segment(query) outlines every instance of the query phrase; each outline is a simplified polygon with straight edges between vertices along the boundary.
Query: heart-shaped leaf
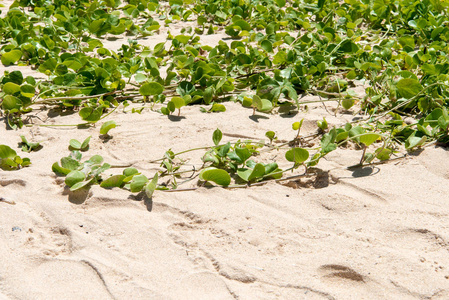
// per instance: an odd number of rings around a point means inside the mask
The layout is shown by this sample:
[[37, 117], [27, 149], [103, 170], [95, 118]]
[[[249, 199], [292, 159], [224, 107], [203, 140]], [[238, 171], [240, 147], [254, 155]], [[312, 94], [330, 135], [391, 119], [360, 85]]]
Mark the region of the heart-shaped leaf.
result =
[[16, 63], [22, 56], [22, 52], [19, 50], [12, 50], [8, 52], [2, 54], [1, 58], [1, 62], [6, 66]]
[[381, 135], [376, 133], [367, 133], [360, 136], [360, 142], [366, 146], [368, 147], [369, 146], [376, 141], [381, 137]]
[[212, 168], [207, 168], [202, 171], [199, 176], [201, 180], [205, 181], [210, 182], [210, 181], [222, 186], [227, 186], [231, 183], [231, 178], [229, 174], [225, 170], [214, 168], [210, 167]]
[[164, 87], [160, 84], [156, 82], [147, 82], [142, 85], [139, 90], [140, 94], [144, 96], [157, 95], [161, 94], [164, 90]]
[[301, 148], [292, 148], [286, 152], [285, 156], [288, 161], [293, 162], [296, 164], [300, 164], [307, 160], [309, 158], [309, 154], [308, 150]]
[[415, 79], [411, 78], [403, 78], [397, 83], [396, 87], [403, 98], [409, 99], [417, 95], [423, 88], [423, 87], [419, 81]]

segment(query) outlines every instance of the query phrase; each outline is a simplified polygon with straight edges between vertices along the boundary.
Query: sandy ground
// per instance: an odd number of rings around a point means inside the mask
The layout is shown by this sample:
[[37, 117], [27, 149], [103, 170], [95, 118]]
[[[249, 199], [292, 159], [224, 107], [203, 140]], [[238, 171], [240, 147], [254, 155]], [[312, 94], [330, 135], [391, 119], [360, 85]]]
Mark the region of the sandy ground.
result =
[[[117, 189], [107, 190], [94, 185], [88, 193], [70, 193], [63, 183], [51, 170], [51, 164], [70, 153], [67, 148], [71, 138], [82, 140], [91, 135], [90, 149], [83, 157], [100, 154], [111, 164], [123, 165], [131, 163], [149, 177], [160, 168], [148, 161], [160, 158], [170, 147], [174, 152], [212, 144], [212, 132], [218, 127], [224, 132], [224, 141], [236, 141], [233, 133], [262, 140], [267, 129], [275, 131], [281, 139], [291, 140], [295, 135], [290, 124], [305, 117], [304, 134], [316, 130], [316, 121], [325, 116], [331, 125], [339, 125], [352, 118], [352, 114], [329, 115], [321, 105], [291, 115], [261, 114], [251, 118], [252, 111], [234, 103], [225, 103], [227, 112], [212, 114], [201, 113], [198, 106], [184, 107], [180, 117], [167, 117], [148, 109], [139, 114], [118, 110], [105, 120], [115, 120], [119, 126], [110, 132], [113, 138], [107, 141], [99, 138], [99, 126], [87, 129], [31, 126], [14, 131], [0, 127], [0, 142], [16, 149], [19, 155], [31, 158], [33, 165], [18, 171], [8, 172], [0, 170], [0, 196], [9, 202], [0, 201], [0, 300], [9, 299], [449, 299], [449, 151], [438, 147], [416, 152], [404, 159], [373, 167], [350, 170], [345, 168], [360, 161], [360, 150], [340, 149], [321, 162], [314, 176], [282, 184], [274, 183], [242, 189], [201, 188], [195, 191], [170, 193], [156, 191], [152, 199], [139, 199], [126, 191]], [[73, 124], [81, 122], [78, 114], [62, 115], [53, 112], [40, 111], [31, 113], [36, 124]], [[40, 151], [26, 154], [17, 147], [20, 133], [44, 146]], [[185, 154], [190, 164], [198, 164], [202, 151]], [[264, 158], [282, 161], [284, 152], [272, 152]], [[148, 40], [159, 42], [163, 35]]]

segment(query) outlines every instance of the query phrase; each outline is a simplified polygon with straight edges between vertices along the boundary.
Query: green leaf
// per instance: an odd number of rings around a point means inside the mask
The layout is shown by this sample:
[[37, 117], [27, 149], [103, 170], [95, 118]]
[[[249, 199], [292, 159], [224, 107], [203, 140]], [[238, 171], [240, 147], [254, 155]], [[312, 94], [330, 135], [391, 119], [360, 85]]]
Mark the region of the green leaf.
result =
[[128, 177], [138, 174], [139, 172], [136, 168], [130, 167], [126, 168], [123, 172], [123, 176], [124, 174], [127, 178]]
[[179, 97], [173, 97], [171, 100], [171, 101], [175, 106], [176, 109], [180, 109], [182, 107], [186, 105], [185, 100], [183, 98]]
[[344, 109], [349, 110], [354, 104], [355, 103], [354, 99], [346, 99], [346, 98], [341, 101], [343, 102], [341, 102]]
[[440, 108], [435, 108], [430, 114], [426, 116], [425, 121], [427, 123], [433, 128], [435, 128], [437, 125], [438, 127], [438, 122], [439, 118], [443, 116], [443, 110]]
[[275, 137], [275, 135], [276, 135], [274, 131], [267, 131], [265, 134], [265, 135], [270, 141], [271, 143]]
[[100, 165], [104, 160], [102, 156], [98, 155], [93, 155], [90, 159], [85, 162], [86, 163], [90, 165]]
[[21, 135], [22, 145], [22, 151], [30, 153], [29, 152], [33, 151], [31, 150], [38, 150], [36, 149], [40, 148], [40, 143], [32, 143], [28, 142], [25, 136]]
[[231, 146], [230, 142], [229, 142], [224, 145], [220, 147], [218, 147], [216, 151], [219, 156], [221, 157], [225, 157], [229, 151], [231, 147]]
[[405, 146], [407, 150], [409, 150], [415, 147], [418, 147], [422, 145], [426, 142], [427, 138], [427, 136], [421, 136], [423, 137], [416, 136], [417, 131], [415, 131], [409, 136], [405, 142]]
[[236, 21], [232, 24], [235, 26], [237, 26], [241, 28], [241, 30], [243, 30], [250, 31], [251, 29], [251, 25], [247, 22], [241, 19]]
[[157, 186], [158, 180], [158, 173], [156, 173], [153, 178], [145, 187], [145, 192], [148, 198], [152, 198], [152, 196]]
[[422, 91], [423, 87], [419, 81], [415, 79], [409, 78], [403, 78], [398, 82], [396, 86], [398, 91], [403, 98], [409, 99], [415, 96]]
[[175, 39], [179, 41], [179, 42], [183, 44], [187, 44], [189, 41], [191, 37], [192, 36], [182, 35], [178, 35], [174, 37], [176, 38]]
[[294, 122], [292, 125], [292, 129], [296, 131], [296, 130], [300, 130], [300, 129], [302, 126], [304, 119], [303, 119], [299, 122]]
[[83, 188], [91, 183], [92, 183], [93, 179], [92, 177], [91, 179], [84, 181], [78, 182], [72, 185], [70, 189], [70, 191], [75, 191], [80, 189]]
[[80, 167], [80, 163], [76, 160], [70, 157], [63, 157], [61, 160], [61, 166], [66, 169], [73, 170], [71, 171], [76, 170]]
[[12, 82], [8, 82], [3, 85], [3, 89], [2, 90], [7, 94], [12, 95], [20, 91], [20, 85], [16, 84]]
[[91, 107], [86, 107], [82, 108], [79, 112], [80, 117], [85, 121], [91, 122], [95, 122], [99, 120], [100, 120], [101, 117], [103, 112], [103, 107], [100, 106], [100, 107], [95, 108], [95, 109]]
[[0, 145], [0, 159], [5, 159], [9, 158], [12, 159], [17, 155], [16, 151], [11, 148], [8, 146], [4, 145]]
[[211, 181], [219, 185], [223, 186], [227, 186], [231, 183], [231, 178], [229, 174], [224, 170], [211, 167], [212, 168], [207, 168], [202, 171], [199, 176], [201, 180], [209, 182]]
[[81, 145], [80, 150], [85, 151], [88, 149], [90, 140], [91, 138], [91, 136], [90, 136], [86, 138]]
[[309, 158], [309, 154], [308, 150], [301, 148], [292, 148], [286, 152], [285, 156], [288, 161], [293, 162], [296, 164], [300, 164], [307, 160]]
[[273, 107], [272, 102], [266, 99], [261, 99], [258, 95], [254, 95], [253, 98], [252, 102], [252, 106], [256, 108], [259, 111], [268, 111], [272, 110]]
[[18, 169], [19, 166], [17, 162], [10, 158], [5, 158], [7, 159], [0, 159], [0, 169], [2, 169], [8, 171], [14, 170]]
[[35, 94], [35, 88], [33, 86], [25, 84], [20, 87], [21, 95], [27, 98], [32, 98]]
[[253, 169], [240, 169], [237, 171], [237, 175], [245, 181], [248, 182], [254, 181], [256, 179], [263, 177], [265, 174], [265, 167], [263, 164], [259, 163], [255, 165]]
[[150, 83], [145, 83], [141, 86], [139, 90], [140, 94], [144, 96], [157, 95], [161, 94], [164, 90], [164, 87], [160, 84], [156, 82], [148, 82]]
[[325, 130], [328, 128], [328, 124], [325, 118], [323, 116], [323, 120], [319, 121], [317, 121], [317, 125], [320, 129], [324, 131]]
[[261, 43], [261, 48], [270, 53], [274, 52], [273, 51], [273, 47], [271, 42], [267, 40], [263, 40]]
[[329, 131], [329, 133], [324, 134], [321, 140], [321, 151], [324, 155], [325, 154], [335, 150], [337, 147], [337, 145], [335, 143], [337, 137], [337, 133], [334, 127], [333, 129]]
[[222, 104], [218, 103], [214, 103], [209, 111], [212, 112], [224, 112], [226, 111], [226, 107]]
[[117, 187], [121, 187], [124, 182], [122, 181], [124, 180], [126, 176], [124, 175], [118, 174], [120, 175], [114, 175], [101, 182], [100, 186], [104, 188], [110, 188]]
[[57, 174], [64, 175], [65, 175], [69, 174], [72, 170], [65, 168], [61, 167], [56, 161], [52, 166], [52, 171]]
[[103, 124], [100, 129], [100, 134], [105, 135], [107, 135], [110, 129], [115, 128], [117, 126], [115, 121], [113, 120], [109, 121], [108, 121]]
[[415, 47], [415, 42], [413, 37], [411, 36], [404, 36], [399, 38], [399, 43], [403, 46], [405, 51], [410, 52], [408, 51], [413, 51], [413, 50]]
[[84, 180], [85, 178], [85, 174], [82, 172], [77, 170], [73, 170], [75, 171], [72, 171], [68, 174], [65, 180], [66, 186], [67, 184], [70, 188], [71, 187], [75, 184]]
[[214, 131], [213, 136], [213, 141], [216, 146], [219, 144], [222, 138], [222, 132], [218, 128]]
[[6, 66], [16, 63], [22, 56], [22, 52], [19, 50], [12, 50], [8, 52], [2, 54], [1, 58], [1, 62]]
[[392, 155], [393, 150], [392, 150], [388, 148], [380, 148], [375, 151], [376, 158], [382, 161], [390, 159], [391, 153]]
[[243, 163], [250, 158], [252, 154], [251, 153], [246, 147], [237, 147], [236, 146], [235, 151], [237, 155], [240, 159], [242, 164]]
[[81, 148], [81, 142], [79, 142], [79, 141], [75, 139], [71, 139], [69, 142], [70, 146], [71, 147], [76, 150], [80, 150]]
[[352, 139], [358, 143], [360, 143], [360, 136], [358, 136], [362, 134], [366, 131], [362, 128], [363, 127], [358, 126], [354, 127], [348, 131], [349, 137], [354, 138]]
[[360, 136], [360, 142], [366, 146], [368, 147], [369, 146], [379, 139], [381, 136], [380, 134], [374, 133], [367, 133]]
[[17, 97], [9, 95], [7, 95], [3, 98], [2, 105], [2, 106], [4, 110], [11, 110], [17, 108], [17, 109], [20, 108], [21, 104], [22, 104], [20, 100]]
[[135, 175], [132, 179], [130, 186], [130, 188], [131, 192], [136, 193], [134, 192], [139, 192], [142, 190], [149, 180], [148, 179], [145, 175]]

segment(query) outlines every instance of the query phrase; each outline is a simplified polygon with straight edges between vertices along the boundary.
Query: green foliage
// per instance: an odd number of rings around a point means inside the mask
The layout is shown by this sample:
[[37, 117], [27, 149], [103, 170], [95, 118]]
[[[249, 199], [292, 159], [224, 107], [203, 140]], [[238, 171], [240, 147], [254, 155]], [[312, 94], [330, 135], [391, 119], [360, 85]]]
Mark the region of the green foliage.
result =
[[[84, 2], [40, 1], [15, 1], [0, 22], [2, 35], [1, 63], [6, 66], [15, 65], [28, 66], [41, 72], [47, 79], [39, 81], [18, 71], [5, 71], [0, 80], [0, 114], [11, 129], [21, 128], [29, 119], [29, 113], [35, 109], [52, 109], [78, 113], [81, 120], [90, 127], [123, 104], [124, 108], [132, 101], [145, 103], [151, 99], [151, 109], [157, 104], [162, 114], [169, 115], [187, 105], [211, 105], [207, 113], [227, 111], [222, 101], [233, 99], [255, 111], [277, 113], [277, 107], [293, 107], [286, 110], [300, 110], [304, 103], [302, 97], [309, 94], [318, 96], [320, 101], [335, 101], [338, 106], [335, 114], [341, 112], [341, 107], [349, 112], [364, 111], [367, 117], [341, 127], [331, 128], [325, 118], [318, 121], [317, 144], [315, 148], [309, 147], [300, 133], [303, 120], [293, 123], [292, 127], [297, 133], [293, 140], [277, 149], [273, 144], [277, 137], [273, 131], [266, 132], [270, 145], [245, 141], [220, 145], [222, 134], [217, 128], [213, 136], [214, 145], [203, 154], [204, 167], [216, 168], [203, 173], [207, 181], [226, 186], [225, 173], [238, 180], [251, 183], [283, 175], [274, 162], [266, 164], [255, 159], [261, 147], [286, 151], [286, 159], [294, 163], [293, 169], [304, 164], [310, 167], [343, 144], [356, 143], [363, 151], [361, 163], [389, 160], [401, 143], [408, 151], [435, 142], [449, 144], [448, 87], [449, 55], [447, 17], [449, 5], [443, 1], [327, 1], [270, 0], [266, 1], [221, 1], [171, 0], [164, 4], [154, 1], [124, 1], [112, 0]], [[70, 140], [72, 155], [53, 165], [53, 171], [68, 176], [67, 183], [74, 190], [98, 183], [105, 187], [127, 188], [135, 192], [145, 191], [149, 198], [157, 187], [158, 176], [173, 176], [172, 186], [177, 187], [176, 179], [182, 163], [174, 153], [167, 151], [161, 165], [166, 171], [154, 175], [151, 181], [133, 168], [104, 180], [96, 173], [104, 166], [97, 157], [82, 163], [80, 151], [88, 150], [89, 138], [82, 142]], [[148, 48], [132, 40], [115, 51], [105, 48], [100, 37], [123, 34], [139, 38], [158, 32], [162, 23], [197, 20], [198, 28], [184, 28], [176, 37], [169, 33], [169, 41]], [[29, 164], [29, 160], [18, 157], [13, 149], [3, 148], [1, 163], [3, 169], [16, 169]], [[222, 29], [232, 39], [229, 44], [220, 40], [216, 46], [201, 45], [199, 34], [211, 34]], [[29, 143], [23, 136], [21, 146], [24, 151], [38, 150], [39, 143]], [[106, 134], [117, 125], [113, 120], [101, 125], [100, 134]], [[365, 82], [365, 96], [356, 95], [354, 87], [360, 82]], [[410, 124], [403, 122], [401, 115], [413, 116], [416, 120]], [[140, 113], [147, 105], [131, 110]]]
[[91, 137], [92, 136], [90, 136], [86, 138], [82, 143], [75, 139], [71, 139], [69, 142], [69, 149], [73, 151], [73, 150], [86, 151], [89, 149], [89, 144]]
[[3, 170], [8, 171], [17, 170], [30, 165], [31, 163], [29, 158], [23, 158], [17, 155], [16, 151], [6, 145], [0, 145], [0, 168]]

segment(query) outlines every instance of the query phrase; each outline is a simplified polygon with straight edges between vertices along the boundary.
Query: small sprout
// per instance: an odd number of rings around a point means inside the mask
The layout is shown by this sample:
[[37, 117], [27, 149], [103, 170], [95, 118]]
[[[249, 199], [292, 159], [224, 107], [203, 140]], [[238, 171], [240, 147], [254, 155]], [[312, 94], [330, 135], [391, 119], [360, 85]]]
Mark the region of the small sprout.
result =
[[304, 119], [301, 119], [301, 121], [293, 123], [292, 125], [292, 129], [295, 130], [297, 130], [297, 135], [295, 139], [299, 138], [301, 128], [303, 124]]
[[178, 108], [178, 116], [180, 116], [181, 108], [186, 105], [186, 103], [184, 99], [180, 97], [173, 97], [171, 100], [171, 101], [174, 105], [177, 110]]
[[100, 134], [103, 135], [108, 135], [108, 133], [111, 129], [116, 127], [117, 126], [115, 121], [113, 120], [109, 121], [108, 121], [103, 124], [100, 129]]
[[266, 137], [270, 140], [270, 144], [272, 144], [273, 140], [276, 139], [277, 139], [276, 134], [274, 131], [267, 131], [265, 134]]
[[28, 142], [24, 135], [22, 135], [20, 136], [22, 141], [19, 145], [22, 146], [22, 151], [28, 153], [32, 151], [37, 151], [43, 147], [38, 142], [34, 143]]
[[89, 137], [84, 140], [83, 143], [82, 143], [75, 139], [71, 139], [69, 142], [70, 146], [69, 145], [69, 150], [74, 151], [72, 150], [87, 151], [89, 148], [89, 144], [91, 137], [90, 135]]
[[324, 130], [328, 129], [328, 124], [325, 118], [323, 116], [323, 120], [319, 121], [317, 121], [317, 125], [322, 131], [326, 131]]

